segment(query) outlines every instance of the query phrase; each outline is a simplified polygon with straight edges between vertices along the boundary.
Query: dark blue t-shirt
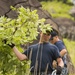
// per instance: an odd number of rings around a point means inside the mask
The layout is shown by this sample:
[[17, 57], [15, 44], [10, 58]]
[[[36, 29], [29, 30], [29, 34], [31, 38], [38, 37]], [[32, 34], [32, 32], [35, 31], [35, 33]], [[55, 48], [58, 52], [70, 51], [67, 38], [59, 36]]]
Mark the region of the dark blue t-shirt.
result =
[[64, 43], [60, 40], [61, 41], [56, 41], [58, 42], [54, 43], [58, 48], [60, 52], [61, 50], [66, 48], [65, 47]]
[[[60, 41], [55, 42], [57, 43], [53, 43], [58, 47], [59, 51], [59, 52], [63, 50], [64, 49], [66, 49], [64, 43], [60, 40]], [[64, 62], [65, 65], [67, 63], [66, 59], [66, 55], [65, 54], [62, 58]]]
[[48, 70], [46, 71], [52, 72], [53, 71], [52, 64], [53, 60], [57, 60], [55, 59], [60, 58], [60, 54], [58, 48], [56, 46], [49, 43], [45, 43], [41, 44], [38, 43], [38, 44], [33, 45], [28, 48], [29, 49], [24, 52], [24, 53], [31, 61], [31, 72], [34, 72], [36, 69], [37, 72], [42, 71], [40, 72], [45, 72], [46, 68]]

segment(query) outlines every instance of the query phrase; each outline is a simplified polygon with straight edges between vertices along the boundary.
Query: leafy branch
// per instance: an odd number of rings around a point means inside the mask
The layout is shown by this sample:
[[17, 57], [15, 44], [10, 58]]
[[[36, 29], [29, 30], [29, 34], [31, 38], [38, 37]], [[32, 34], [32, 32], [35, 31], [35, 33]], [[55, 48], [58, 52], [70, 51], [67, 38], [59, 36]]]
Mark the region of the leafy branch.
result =
[[[46, 19], [39, 19], [37, 12], [37, 10], [31, 11], [27, 8], [26, 10], [25, 8], [21, 6], [22, 7], [16, 8], [12, 7], [12, 9], [16, 11], [17, 13], [18, 11], [18, 17], [16, 19], [8, 18], [4, 16], [1, 16], [0, 19], [0, 75], [29, 75], [29, 71], [30, 63], [29, 65], [30, 61], [27, 61], [21, 62], [18, 60], [16, 58], [12, 52], [11, 49], [7, 44], [11, 43], [11, 42], [16, 44], [19, 49], [20, 50], [22, 51], [21, 48], [18, 47], [18, 45], [22, 44], [26, 44], [28, 42], [32, 42], [35, 38], [36, 40], [36, 36], [38, 36], [38, 28], [40, 28], [44, 33], [46, 29], [51, 30], [51, 26], [48, 24], [44, 24], [45, 20]], [[5, 39], [6, 39], [7, 39], [7, 43], [5, 45], [3, 41]]]
[[37, 10], [31, 11], [29, 11], [31, 10], [27, 8], [26, 10], [23, 6], [22, 6], [18, 8], [14, 8], [13, 6], [13, 9], [18, 13], [18, 17], [15, 19], [8, 18], [3, 16], [1, 17], [0, 18], [0, 39], [7, 39], [8, 40], [7, 44], [12, 42], [18, 44], [24, 44], [28, 42], [33, 42], [31, 41], [35, 40], [38, 35], [38, 28], [39, 28], [43, 31], [45, 31], [47, 29], [51, 30], [51, 26], [49, 24], [45, 25], [45, 23], [44, 25], [45, 19], [39, 19], [37, 12]]

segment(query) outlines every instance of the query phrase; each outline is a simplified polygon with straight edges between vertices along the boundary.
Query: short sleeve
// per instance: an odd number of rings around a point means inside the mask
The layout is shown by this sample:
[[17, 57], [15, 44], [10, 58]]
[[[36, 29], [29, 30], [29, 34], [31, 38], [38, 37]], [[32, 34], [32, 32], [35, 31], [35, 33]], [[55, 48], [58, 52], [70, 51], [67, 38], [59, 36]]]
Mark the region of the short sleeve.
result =
[[65, 49], [65, 46], [63, 42], [62, 41], [58, 41], [58, 42], [54, 44], [58, 47], [59, 51], [62, 51], [60, 50]]
[[53, 50], [54, 54], [54, 60], [58, 59], [56, 58], [61, 58], [60, 53], [58, 47], [54, 46], [54, 52]]
[[25, 54], [29, 59], [31, 49], [32, 48], [28, 47], [29, 48], [22, 53]]

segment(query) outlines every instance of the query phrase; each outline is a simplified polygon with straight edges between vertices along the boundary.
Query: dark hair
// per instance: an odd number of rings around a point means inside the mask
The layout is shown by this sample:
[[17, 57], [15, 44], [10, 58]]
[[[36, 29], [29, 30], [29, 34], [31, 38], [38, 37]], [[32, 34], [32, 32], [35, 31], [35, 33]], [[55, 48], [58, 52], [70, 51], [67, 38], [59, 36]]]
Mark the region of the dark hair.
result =
[[53, 40], [53, 36], [54, 37], [58, 35], [58, 32], [54, 30], [53, 30], [50, 32], [51, 36], [50, 40]]
[[51, 33], [51, 31], [47, 30], [46, 29], [46, 33], [52, 34]]

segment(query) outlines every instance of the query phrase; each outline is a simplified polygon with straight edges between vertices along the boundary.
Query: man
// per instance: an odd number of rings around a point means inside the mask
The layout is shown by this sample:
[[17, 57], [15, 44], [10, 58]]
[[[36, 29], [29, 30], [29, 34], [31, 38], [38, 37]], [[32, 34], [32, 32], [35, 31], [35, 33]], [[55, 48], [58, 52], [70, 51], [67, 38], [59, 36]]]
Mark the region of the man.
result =
[[47, 30], [46, 29], [46, 33], [40, 32], [40, 39], [39, 43], [38, 43], [34, 45], [28, 46], [30, 47], [26, 50], [25, 51], [24, 53], [19, 52], [17, 48], [14, 44], [10, 45], [8, 45], [12, 48], [13, 48], [14, 53], [15, 53], [19, 60], [29, 60], [27, 59], [31, 60], [31, 75], [51, 75], [52, 71], [53, 71], [52, 64], [53, 60], [56, 60], [58, 62], [57, 71], [57, 75], [61, 75], [60, 74], [62, 70], [62, 68], [64, 65], [59, 52], [57, 47], [56, 46], [49, 43], [50, 36], [50, 32]]
[[[51, 32], [51, 35], [50, 42], [58, 47], [60, 54], [64, 62], [64, 67], [62, 71], [62, 75], [68, 75], [67, 64], [66, 59], [66, 55], [67, 51], [63, 42], [59, 39], [58, 32], [54, 30]], [[53, 65], [56, 66], [56, 62], [54, 60]]]

